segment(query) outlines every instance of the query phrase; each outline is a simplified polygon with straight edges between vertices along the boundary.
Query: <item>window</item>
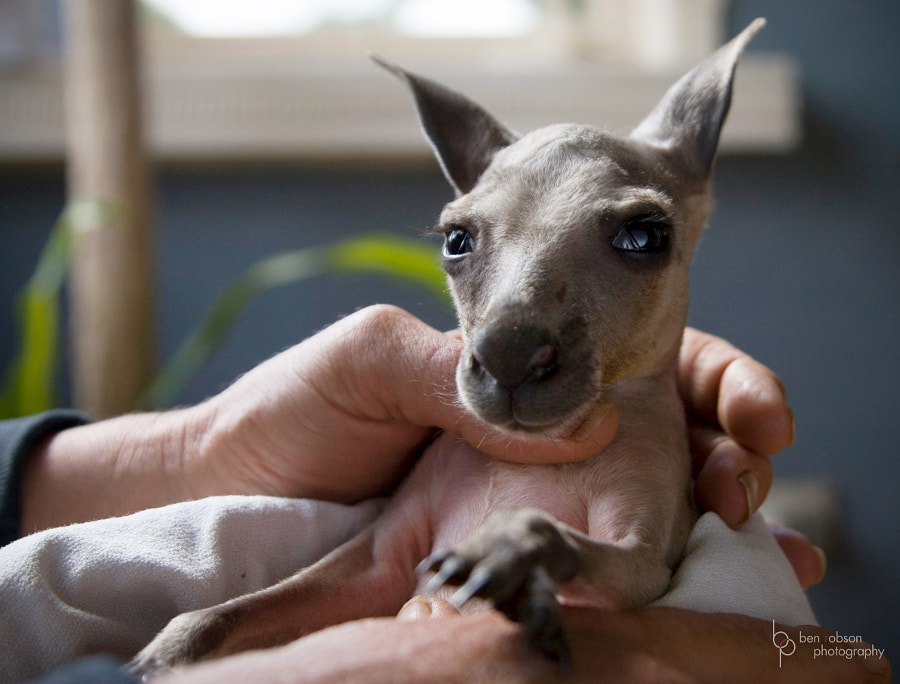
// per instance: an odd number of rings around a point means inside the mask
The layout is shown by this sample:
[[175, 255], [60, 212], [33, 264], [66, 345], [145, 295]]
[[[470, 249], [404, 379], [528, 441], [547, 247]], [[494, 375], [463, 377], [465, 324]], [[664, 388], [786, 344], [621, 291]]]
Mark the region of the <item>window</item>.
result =
[[290, 44], [297, 53], [326, 59], [353, 54], [355, 46], [365, 44], [408, 57], [452, 58], [470, 61], [484, 58], [533, 61], [588, 60], [610, 64], [630, 64], [654, 68], [694, 62], [722, 42], [724, 0], [194, 0], [143, 0], [150, 28], [162, 50], [179, 43], [197, 51], [212, 47], [214, 41], [261, 55], [281, 41], [281, 48]]
[[[419, 132], [412, 105], [400, 86], [366, 58], [373, 51], [470, 95], [515, 129], [524, 131], [553, 122], [578, 121], [625, 132], [638, 122], [678, 76], [724, 41], [725, 0], [213, 0], [144, 0], [147, 133], [153, 154], [162, 159], [424, 159], [430, 154]], [[798, 74], [790, 56], [755, 54], [742, 60], [732, 111], [722, 137], [723, 152], [791, 150], [800, 137]], [[0, 69], [0, 159], [61, 158], [63, 148], [60, 70], [42, 60], [38, 68]], [[39, 0], [15, 0], [27, 6]]]
[[212, 37], [232, 37], [301, 35], [323, 30], [342, 29], [391, 32], [403, 35], [426, 37], [496, 37], [521, 35], [534, 30], [542, 17], [542, 9], [535, 0], [363, 0], [260, 0], [251, 3], [239, 0], [197, 0], [187, 3], [176, 0], [142, 0], [153, 18], [173, 25], [189, 35]]

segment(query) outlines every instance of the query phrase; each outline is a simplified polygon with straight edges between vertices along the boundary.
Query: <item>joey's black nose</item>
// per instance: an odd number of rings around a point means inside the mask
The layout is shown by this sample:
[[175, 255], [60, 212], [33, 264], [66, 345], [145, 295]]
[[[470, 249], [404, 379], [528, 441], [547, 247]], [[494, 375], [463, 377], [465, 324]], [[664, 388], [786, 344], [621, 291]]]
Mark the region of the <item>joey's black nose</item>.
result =
[[554, 374], [558, 369], [558, 341], [544, 326], [526, 325], [490, 325], [477, 332], [473, 342], [473, 358], [476, 372], [483, 372], [494, 378], [499, 384], [507, 389], [512, 390], [527, 382], [538, 382]]

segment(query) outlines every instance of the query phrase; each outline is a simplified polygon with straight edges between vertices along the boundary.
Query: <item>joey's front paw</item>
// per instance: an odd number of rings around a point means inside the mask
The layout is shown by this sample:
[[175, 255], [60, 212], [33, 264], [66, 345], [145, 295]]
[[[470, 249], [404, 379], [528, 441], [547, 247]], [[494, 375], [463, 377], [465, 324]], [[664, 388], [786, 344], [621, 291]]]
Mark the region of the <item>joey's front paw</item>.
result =
[[567, 667], [569, 659], [559, 606], [556, 600], [556, 584], [572, 578], [578, 570], [580, 561], [578, 550], [565, 534], [557, 521], [541, 511], [518, 509], [496, 512], [472, 538], [453, 550], [434, 553], [420, 564], [418, 572], [436, 571], [424, 590], [428, 594], [446, 584], [460, 587], [449, 601], [457, 607], [476, 596], [488, 599], [512, 620], [523, 623], [525, 644]]

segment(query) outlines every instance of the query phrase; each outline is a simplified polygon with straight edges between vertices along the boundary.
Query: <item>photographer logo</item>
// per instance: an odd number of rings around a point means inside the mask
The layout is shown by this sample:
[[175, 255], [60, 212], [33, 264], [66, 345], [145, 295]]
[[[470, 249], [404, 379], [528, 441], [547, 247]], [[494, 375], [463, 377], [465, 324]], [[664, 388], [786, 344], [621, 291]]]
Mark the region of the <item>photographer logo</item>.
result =
[[772, 623], [773, 634], [772, 639], [773, 643], [779, 651], [779, 669], [782, 665], [782, 657], [793, 655], [796, 651], [796, 642], [789, 637], [786, 632], [780, 630], [778, 631], [775, 630], [775, 619]]

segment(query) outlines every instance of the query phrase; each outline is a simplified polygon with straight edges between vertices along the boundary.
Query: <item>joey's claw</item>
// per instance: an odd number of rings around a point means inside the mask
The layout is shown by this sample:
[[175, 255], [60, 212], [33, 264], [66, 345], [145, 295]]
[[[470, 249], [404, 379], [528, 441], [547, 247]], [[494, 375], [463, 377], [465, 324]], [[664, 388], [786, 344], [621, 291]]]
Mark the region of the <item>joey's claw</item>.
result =
[[449, 602], [457, 608], [460, 608], [473, 597], [481, 594], [484, 589], [491, 583], [494, 578], [494, 573], [490, 568], [482, 567], [477, 567], [469, 576], [465, 583], [454, 593]]
[[447, 550], [438, 551], [433, 553], [420, 562], [415, 571], [419, 576], [429, 571], [435, 570], [453, 553], [452, 550], [447, 549]]
[[438, 563], [430, 564], [430, 568], [439, 567], [437, 572], [424, 587], [424, 591], [425, 595], [433, 593], [446, 584], [455, 584], [457, 579], [464, 578], [471, 566], [461, 557], [447, 553], [448, 554], [440, 554], [445, 558]]

